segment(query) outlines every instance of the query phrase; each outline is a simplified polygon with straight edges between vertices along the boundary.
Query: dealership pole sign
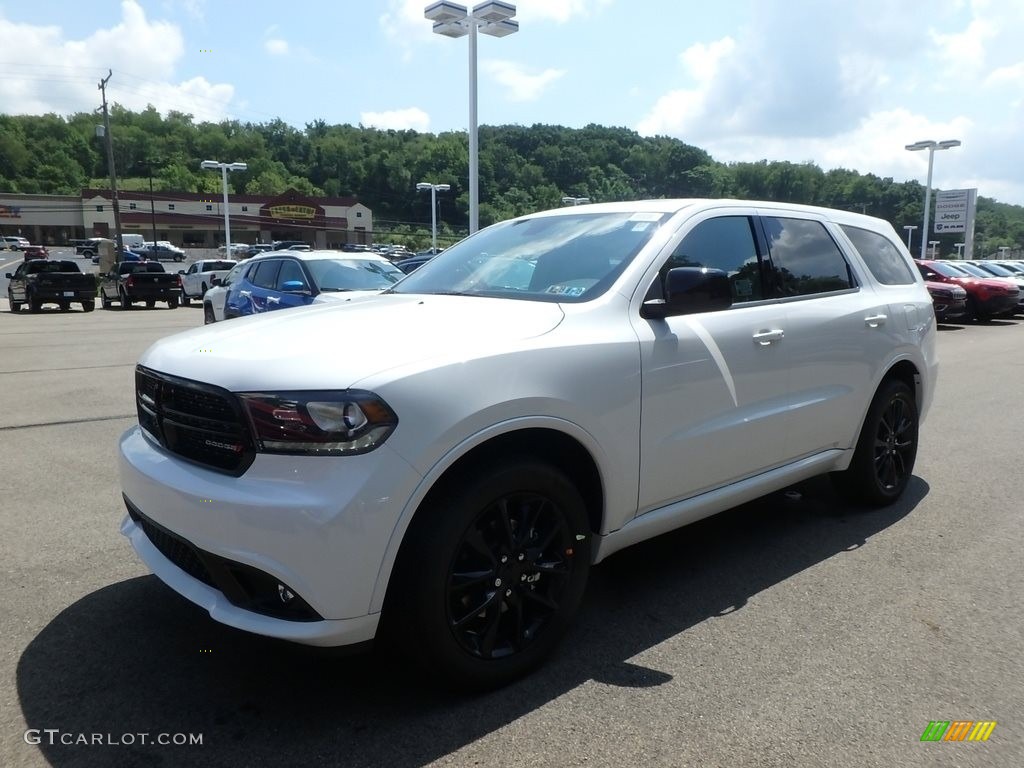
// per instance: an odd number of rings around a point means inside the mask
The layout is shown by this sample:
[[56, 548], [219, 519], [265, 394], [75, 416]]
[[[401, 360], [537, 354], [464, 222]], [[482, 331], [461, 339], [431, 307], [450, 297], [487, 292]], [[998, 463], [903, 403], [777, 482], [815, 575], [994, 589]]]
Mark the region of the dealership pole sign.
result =
[[937, 191], [934, 220], [934, 234], [963, 234], [965, 245], [965, 258], [973, 258], [973, 241], [977, 194], [977, 189], [966, 189]]

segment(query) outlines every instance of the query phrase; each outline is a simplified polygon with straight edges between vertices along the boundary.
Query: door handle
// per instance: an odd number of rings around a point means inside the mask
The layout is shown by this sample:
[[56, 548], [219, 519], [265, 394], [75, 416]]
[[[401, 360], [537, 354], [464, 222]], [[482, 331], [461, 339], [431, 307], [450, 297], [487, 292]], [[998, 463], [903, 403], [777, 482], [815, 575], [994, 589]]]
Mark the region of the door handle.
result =
[[251, 291], [244, 290], [240, 290], [242, 291], [239, 291], [240, 296], [249, 297], [251, 297]]
[[870, 316], [865, 318], [865, 323], [867, 327], [876, 328], [884, 325], [887, 319], [887, 315], [882, 314]]
[[280, 302], [280, 298], [278, 297], [272, 296], [268, 296], [267, 298], [267, 302], [276, 304]]
[[772, 330], [760, 331], [753, 334], [753, 341], [762, 346], [767, 346], [784, 338], [784, 331], [780, 329], [770, 329]]

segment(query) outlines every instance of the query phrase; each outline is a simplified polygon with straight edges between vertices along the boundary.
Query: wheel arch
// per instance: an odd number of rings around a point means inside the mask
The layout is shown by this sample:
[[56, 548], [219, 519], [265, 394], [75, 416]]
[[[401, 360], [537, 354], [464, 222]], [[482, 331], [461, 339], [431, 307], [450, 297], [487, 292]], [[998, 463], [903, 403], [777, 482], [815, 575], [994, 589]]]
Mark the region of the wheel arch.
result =
[[506, 425], [506, 431], [470, 439], [454, 449], [429, 472], [409, 501], [395, 526], [379, 571], [370, 606], [371, 613], [383, 608], [396, 565], [400, 562], [407, 536], [431, 502], [462, 477], [476, 468], [499, 459], [503, 456], [524, 455], [550, 463], [568, 476], [583, 497], [592, 534], [600, 534], [605, 512], [605, 489], [601, 471], [592, 451], [585, 444], [587, 439], [551, 425]]

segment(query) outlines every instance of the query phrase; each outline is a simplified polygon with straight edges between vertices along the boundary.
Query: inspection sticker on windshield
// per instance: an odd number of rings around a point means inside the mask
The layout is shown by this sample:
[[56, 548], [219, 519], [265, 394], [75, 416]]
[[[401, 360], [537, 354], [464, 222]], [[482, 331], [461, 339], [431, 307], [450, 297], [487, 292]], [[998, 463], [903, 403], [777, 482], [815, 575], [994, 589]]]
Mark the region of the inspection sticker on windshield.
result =
[[644, 231], [651, 226], [651, 222], [636, 222], [633, 226], [631, 231], [637, 232], [638, 231]]
[[586, 289], [578, 286], [573, 286], [551, 285], [546, 291], [546, 293], [571, 297], [577, 297], [582, 295]]
[[657, 212], [636, 212], [629, 217], [628, 221], [636, 221], [657, 222], [662, 216], [662, 214]]

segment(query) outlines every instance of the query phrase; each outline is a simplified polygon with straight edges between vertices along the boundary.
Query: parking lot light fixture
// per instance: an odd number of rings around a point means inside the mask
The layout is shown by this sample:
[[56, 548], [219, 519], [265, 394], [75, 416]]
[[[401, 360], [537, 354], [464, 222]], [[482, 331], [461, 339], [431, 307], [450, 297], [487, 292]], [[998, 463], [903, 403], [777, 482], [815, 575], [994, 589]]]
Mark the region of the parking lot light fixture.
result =
[[432, 252], [436, 256], [437, 249], [436, 196], [437, 191], [446, 191], [450, 190], [450, 184], [434, 184], [425, 182], [421, 182], [416, 185], [416, 190], [423, 191], [429, 189], [431, 193], [431, 206]]
[[570, 204], [574, 206], [582, 204], [586, 204], [590, 202], [590, 197], [577, 197], [565, 196], [561, 198], [561, 203], [568, 205]]
[[929, 156], [924, 212], [924, 217], [921, 246], [921, 259], [925, 258], [925, 245], [928, 232], [934, 152], [938, 150], [944, 150], [960, 146], [961, 140], [945, 140], [937, 142], [933, 140], [923, 140], [905, 146], [906, 150], [913, 151], [928, 150]]
[[424, 13], [425, 18], [433, 22], [433, 32], [448, 37], [456, 38], [469, 36], [469, 234], [475, 233], [479, 226], [478, 139], [477, 114], [477, 32], [497, 37], [503, 37], [518, 32], [519, 23], [512, 18], [516, 13], [516, 5], [493, 0], [476, 5], [470, 10], [465, 6], [445, 0], [426, 6]]
[[937, 258], [937, 247], [941, 241], [934, 240], [928, 242], [931, 247], [931, 253], [933, 259]]
[[213, 160], [207, 160], [200, 163], [200, 168], [209, 170], [220, 169], [222, 174], [223, 203], [224, 209], [225, 239], [225, 258], [231, 258], [233, 254], [231, 244], [230, 221], [228, 202], [228, 190], [227, 175], [229, 171], [242, 171], [247, 170], [247, 164], [241, 162], [225, 163]]
[[912, 232], [918, 228], [916, 225], [906, 225], [903, 227], [907, 232], [907, 248], [910, 252], [912, 248]]
[[963, 248], [965, 247], [965, 243], [954, 243], [955, 247], [957, 250], [957, 259], [963, 259]]

